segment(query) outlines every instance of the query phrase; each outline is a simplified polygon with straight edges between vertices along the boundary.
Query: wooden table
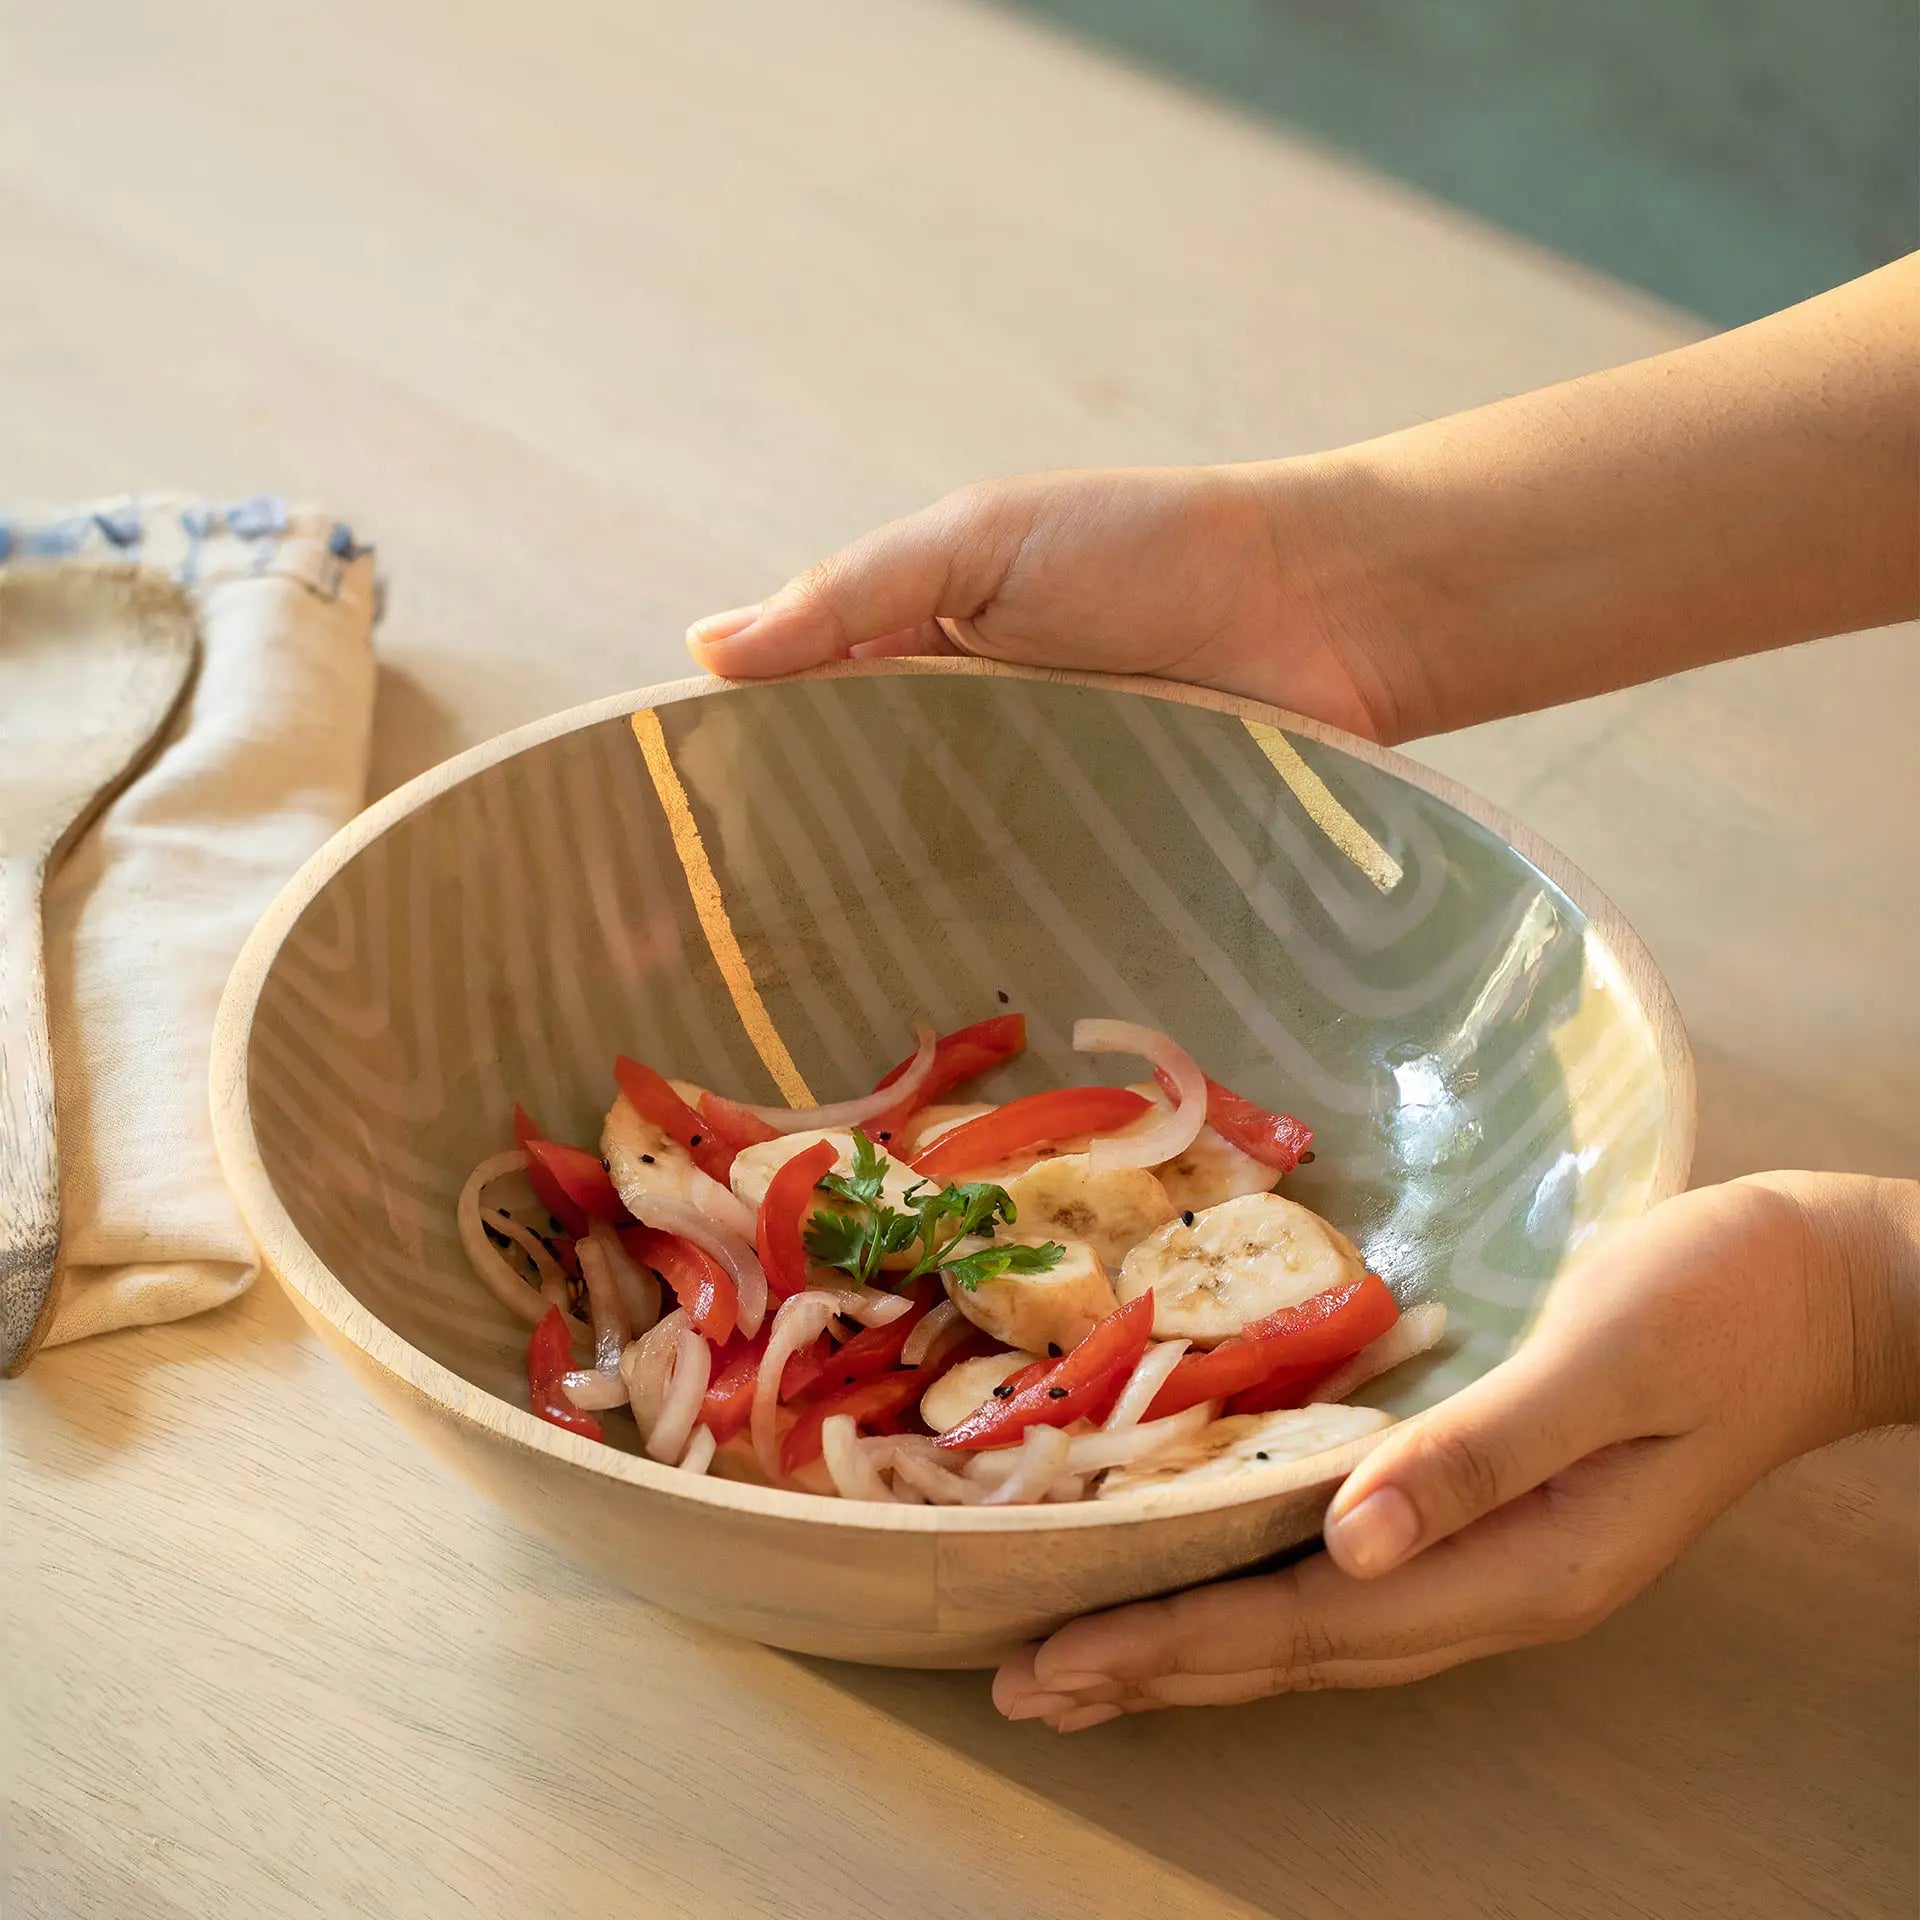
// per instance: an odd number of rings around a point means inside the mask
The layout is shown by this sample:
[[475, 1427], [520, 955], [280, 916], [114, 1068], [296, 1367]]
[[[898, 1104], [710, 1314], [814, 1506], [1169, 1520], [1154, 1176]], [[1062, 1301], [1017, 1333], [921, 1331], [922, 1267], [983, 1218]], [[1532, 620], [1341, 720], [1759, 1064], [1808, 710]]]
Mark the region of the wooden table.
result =
[[[382, 788], [510, 723], [678, 670], [685, 619], [753, 596], [846, 535], [975, 474], [1035, 465], [1235, 458], [1335, 442], [1661, 347], [1690, 323], [990, 9], [895, 0], [664, 8], [590, 0], [339, 0], [335, 5], [14, 1], [0, 16], [0, 490], [14, 503], [173, 483], [230, 495], [274, 485], [351, 515], [392, 576], [376, 763]], [[1747, 1500], [1654, 1593], [1585, 1643], [1496, 1661], [1408, 1690], [1131, 1721], [1070, 1741], [996, 1719], [978, 1677], [837, 1669], [723, 1641], [611, 1592], [518, 1534], [406, 1443], [263, 1288], [224, 1313], [52, 1353], [5, 1395], [5, 1702], [12, 1916], [573, 1915], [1900, 1915], [1915, 1910], [1915, 1443], [1861, 1443], [1799, 1465]], [[1673, 979], [1701, 1056], [1703, 1178], [1772, 1163], [1910, 1170], [1920, 1119], [1913, 634], [1855, 637], [1427, 745], [1428, 756], [1548, 833], [1622, 902]]]

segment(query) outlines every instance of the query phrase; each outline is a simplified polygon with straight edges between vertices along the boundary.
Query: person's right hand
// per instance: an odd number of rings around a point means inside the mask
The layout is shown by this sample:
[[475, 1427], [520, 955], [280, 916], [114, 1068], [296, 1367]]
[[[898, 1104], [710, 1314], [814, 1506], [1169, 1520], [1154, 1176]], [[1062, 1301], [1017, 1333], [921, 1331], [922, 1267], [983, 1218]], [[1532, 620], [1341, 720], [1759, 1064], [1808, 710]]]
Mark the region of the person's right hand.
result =
[[1329, 535], [1337, 506], [1315, 482], [1313, 462], [1261, 466], [1064, 472], [993, 481], [966, 488], [911, 516], [879, 528], [804, 573], [761, 604], [697, 621], [687, 634], [691, 650], [708, 671], [731, 678], [766, 678], [837, 659], [963, 651], [1020, 664], [1170, 677], [1264, 700], [1376, 739], [1395, 737], [1394, 706], [1378, 664], [1380, 626], [1357, 612], [1366, 597], [1329, 562], [1341, 545]]

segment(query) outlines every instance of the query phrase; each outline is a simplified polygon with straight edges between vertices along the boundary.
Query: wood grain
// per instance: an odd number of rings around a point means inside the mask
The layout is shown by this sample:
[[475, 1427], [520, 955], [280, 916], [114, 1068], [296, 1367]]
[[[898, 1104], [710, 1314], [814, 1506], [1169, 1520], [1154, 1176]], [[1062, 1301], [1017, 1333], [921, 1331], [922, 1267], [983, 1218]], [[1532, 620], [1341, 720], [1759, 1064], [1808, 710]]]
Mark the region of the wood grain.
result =
[[[1059, 464], [1252, 457], [1350, 439], [1678, 343], [1696, 324], [984, 9], [896, 0], [668, 9], [551, 0], [535, 22], [500, 0], [257, 4], [241, 33], [214, 0], [0, 9], [0, 498], [79, 498], [149, 476], [237, 496], [270, 482], [327, 502], [378, 542], [393, 588], [375, 765], [382, 790], [503, 727], [680, 672], [686, 620], [752, 598], [862, 528], [980, 474]], [[1920, 1496], [1912, 1438], [1832, 1449], [1756, 1489], [1656, 1590], [1586, 1642], [1481, 1664], [1422, 1687], [1133, 1721], [1067, 1742], [998, 1721], [973, 1674], [887, 1674], [783, 1657], [694, 1629], [623, 1595], [495, 1513], [376, 1408], [272, 1286], [213, 1316], [46, 1353], [5, 1395], [0, 1730], [10, 1828], [4, 1907], [34, 1920], [308, 1920], [313, 1914], [1059, 1920], [1064, 1916], [1886, 1918], [1920, 1905], [1913, 1700]], [[1909, 630], [1829, 643], [1421, 746], [1421, 756], [1528, 821], [1620, 901], [1674, 985], [1700, 1067], [1702, 1175], [1791, 1162], [1910, 1171], [1920, 1116], [1912, 715], [1920, 706], [1920, 649]]]
[[52, 1064], [49, 1052], [40, 896], [46, 875], [100, 810], [133, 774], [185, 694], [198, 645], [182, 593], [168, 585], [117, 573], [75, 577], [22, 565], [0, 577], [0, 1371], [15, 1375], [31, 1361], [58, 1308], [59, 1172]]

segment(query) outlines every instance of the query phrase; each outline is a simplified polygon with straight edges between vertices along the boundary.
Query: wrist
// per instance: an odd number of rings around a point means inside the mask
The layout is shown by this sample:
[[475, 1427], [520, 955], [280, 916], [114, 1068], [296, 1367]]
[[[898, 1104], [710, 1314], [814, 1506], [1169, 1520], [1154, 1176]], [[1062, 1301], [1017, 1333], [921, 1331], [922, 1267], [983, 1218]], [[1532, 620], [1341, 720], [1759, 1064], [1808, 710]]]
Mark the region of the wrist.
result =
[[1920, 1421], [1920, 1182], [1852, 1175], [1770, 1171], [1734, 1183], [1782, 1202], [1782, 1227], [1791, 1236], [1794, 1266], [1806, 1300], [1810, 1338], [1828, 1363], [1814, 1371], [1826, 1382], [1810, 1413], [1817, 1430], [1803, 1444], [1816, 1445], [1869, 1429]]
[[1447, 603], [1439, 579], [1420, 559], [1417, 504], [1372, 444], [1225, 469], [1252, 490], [1259, 503], [1281, 615], [1273, 650], [1292, 652], [1304, 635], [1338, 658], [1367, 720], [1361, 731], [1386, 745], [1458, 725], [1439, 696], [1431, 668], [1448, 654], [1443, 618]]

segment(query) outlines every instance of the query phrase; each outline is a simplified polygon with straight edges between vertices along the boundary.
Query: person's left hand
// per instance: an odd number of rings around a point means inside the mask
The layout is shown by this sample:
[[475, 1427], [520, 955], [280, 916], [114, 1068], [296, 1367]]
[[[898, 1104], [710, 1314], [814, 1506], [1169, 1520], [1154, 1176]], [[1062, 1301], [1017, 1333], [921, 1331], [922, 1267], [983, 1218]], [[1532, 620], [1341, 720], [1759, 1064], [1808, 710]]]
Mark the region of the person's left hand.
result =
[[1010, 1719], [1041, 1718], [1065, 1733], [1162, 1706], [1233, 1703], [1287, 1690], [1388, 1685], [1424, 1677], [1466, 1659], [1581, 1634], [1641, 1590], [1747, 1487], [1793, 1455], [1865, 1427], [1914, 1417], [1914, 1264], [1920, 1241], [1920, 1186], [1844, 1176], [1770, 1175], [1683, 1195], [1602, 1241], [1551, 1292], [1537, 1329], [1518, 1353], [1450, 1400], [1392, 1430], [1335, 1495], [1325, 1524], [1326, 1551], [1280, 1573], [1248, 1577], [1087, 1617], [1007, 1661], [994, 1681], [994, 1702]]

